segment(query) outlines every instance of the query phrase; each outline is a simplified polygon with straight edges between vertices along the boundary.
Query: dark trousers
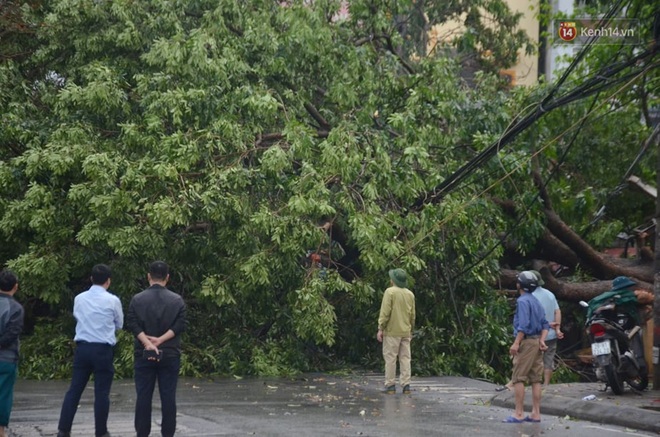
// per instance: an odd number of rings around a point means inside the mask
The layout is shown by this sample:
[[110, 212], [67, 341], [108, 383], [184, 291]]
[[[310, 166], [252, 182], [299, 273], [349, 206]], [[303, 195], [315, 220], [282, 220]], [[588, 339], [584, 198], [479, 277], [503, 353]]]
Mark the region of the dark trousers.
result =
[[94, 374], [94, 403], [95, 433], [97, 437], [107, 433], [107, 422], [110, 404], [109, 396], [114, 374], [113, 353], [113, 347], [107, 344], [78, 342], [74, 355], [72, 380], [63, 402], [58, 427], [59, 431], [70, 432], [80, 399], [92, 373]]
[[17, 364], [12, 362], [4, 362], [0, 361], [0, 426], [8, 427], [8, 425], [13, 403], [13, 395], [14, 387], [17, 376]]
[[151, 431], [152, 399], [156, 381], [158, 381], [158, 386], [161, 402], [162, 417], [161, 432], [162, 437], [174, 437], [176, 426], [176, 390], [180, 365], [180, 356], [165, 357], [159, 362], [148, 360], [142, 357], [135, 357], [134, 374], [137, 399], [135, 411], [135, 429], [138, 437], [148, 437]]

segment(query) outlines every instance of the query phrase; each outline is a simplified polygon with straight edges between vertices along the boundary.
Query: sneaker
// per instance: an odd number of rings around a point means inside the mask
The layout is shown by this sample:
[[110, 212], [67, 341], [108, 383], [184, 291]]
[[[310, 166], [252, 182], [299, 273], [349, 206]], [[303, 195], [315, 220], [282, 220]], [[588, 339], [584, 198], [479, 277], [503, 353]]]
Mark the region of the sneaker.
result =
[[408, 385], [403, 386], [403, 394], [411, 394], [411, 391], [409, 383]]
[[389, 395], [395, 394], [396, 390], [394, 385], [390, 385], [392, 386], [385, 387], [383, 391], [382, 392]]
[[66, 432], [64, 431], [58, 430], [57, 437], [71, 437], [71, 436], [70, 432]]

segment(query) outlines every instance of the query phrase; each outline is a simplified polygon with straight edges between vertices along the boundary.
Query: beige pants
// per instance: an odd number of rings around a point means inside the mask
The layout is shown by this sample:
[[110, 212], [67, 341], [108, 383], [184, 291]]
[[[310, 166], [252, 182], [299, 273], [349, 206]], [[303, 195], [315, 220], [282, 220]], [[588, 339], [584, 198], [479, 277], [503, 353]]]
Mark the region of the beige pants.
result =
[[399, 381], [402, 387], [410, 384], [411, 376], [411, 337], [393, 337], [385, 336], [383, 339], [383, 355], [385, 362], [385, 387], [395, 385], [397, 357], [398, 357], [400, 374]]
[[539, 339], [523, 339], [518, 350], [518, 354], [513, 357], [513, 373], [512, 380], [515, 384], [519, 382], [532, 384], [542, 382], [544, 369], [543, 364], [543, 353], [540, 349]]

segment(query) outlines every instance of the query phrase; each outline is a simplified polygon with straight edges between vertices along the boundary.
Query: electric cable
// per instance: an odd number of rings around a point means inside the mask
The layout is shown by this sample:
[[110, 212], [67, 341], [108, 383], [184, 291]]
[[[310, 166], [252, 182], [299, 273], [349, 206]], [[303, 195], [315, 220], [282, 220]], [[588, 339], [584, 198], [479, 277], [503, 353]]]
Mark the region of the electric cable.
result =
[[[494, 245], [470, 265], [462, 270], [452, 279], [455, 280], [484, 261], [489, 256], [510, 236], [526, 216], [526, 212], [530, 210], [533, 204], [536, 203], [540, 195], [540, 191], [538, 189], [534, 196], [524, 208], [525, 213], [520, 215], [512, 227], [509, 228], [497, 244]], [[558, 171], [562, 164], [566, 159], [570, 150], [574, 144], [584, 125], [588, 118], [588, 116], [593, 111], [599, 95], [598, 93], [593, 99], [585, 117], [582, 118], [579, 125], [575, 130], [574, 134], [562, 154], [557, 164], [553, 169], [543, 184], [543, 189], [545, 190], [553, 177]]]
[[[616, 84], [627, 80], [638, 75], [638, 69], [618, 78], [614, 78], [608, 83], [603, 82], [632, 65], [651, 56], [655, 56], [657, 49], [657, 44], [650, 49], [640, 53], [626, 62], [613, 68], [609, 67], [596, 76], [586, 84], [578, 87], [542, 108], [540, 104], [535, 112], [514, 125], [511, 129], [503, 134], [500, 139], [492, 144], [451, 175], [429, 193], [415, 202], [411, 209], [418, 210], [428, 203], [436, 203], [453, 190], [468, 176], [475, 170], [480, 167], [488, 160], [504, 145], [508, 144], [520, 133], [526, 129], [548, 112], [554, 109], [584, 98], [599, 92]], [[659, 64], [653, 64], [649, 66], [655, 68]], [[649, 67], [644, 67], [642, 71]]]
[[[613, 94], [615, 94], [628, 87], [641, 75], [651, 68], [656, 68], [660, 64], [656, 63], [636, 68], [620, 77], [615, 76], [627, 68], [648, 59], [652, 59], [657, 53], [659, 44], [657, 39], [650, 48], [638, 53], [630, 59], [616, 64], [603, 67], [588, 80], [551, 102], [547, 95], [543, 101], [548, 102], [547, 107], [539, 104], [535, 111], [519, 120], [496, 141], [452, 174], [430, 192], [419, 198], [409, 210], [418, 210], [428, 203], [435, 203], [442, 198], [456, 189], [464, 179], [484, 165], [487, 160], [500, 150], [501, 146], [508, 144], [520, 133], [530, 126], [546, 113], [554, 109], [581, 99], [600, 93], [606, 89], [622, 82], [629, 81]], [[568, 75], [566, 71], [562, 79], [553, 86], [549, 94], [552, 98]], [[409, 248], [413, 247], [436, 231], [432, 230], [420, 238], [416, 239]], [[434, 230], [449, 220], [455, 213], [435, 224]], [[502, 180], [502, 178], [483, 191], [479, 196], [486, 193]], [[535, 153], [532, 157], [539, 153], [560, 137], [557, 137]], [[578, 124], [583, 124], [582, 120], [568, 128], [566, 132], [570, 131]], [[570, 70], [574, 69], [578, 62], [572, 62]], [[394, 261], [404, 255], [395, 256]], [[583, 48], [585, 55], [588, 47]], [[465, 268], [460, 274], [465, 274]], [[469, 201], [464, 206], [473, 202]]]
[[[442, 226], [466, 208], [470, 204], [471, 204], [478, 198], [482, 197], [509, 176], [522, 167], [523, 163], [521, 164], [490, 185], [479, 193], [473, 196], [471, 200], [465, 202], [457, 208], [447, 217], [441, 220], [430, 230], [418, 238], [410, 244], [409, 249], [413, 248], [434, 233], [436, 229]], [[557, 141], [567, 133], [576, 128], [577, 126], [582, 124], [584, 119], [589, 117], [589, 113], [574, 123], [553, 139], [549, 141], [527, 159], [531, 159], [539, 154], [544, 150]], [[594, 109], [594, 111], [606, 104], [610, 99], [632, 85], [639, 77], [634, 77], [627, 83], [622, 86], [609, 96]], [[395, 261], [403, 255], [402, 253], [391, 261]], [[481, 257], [480, 261], [474, 265], [477, 265], [486, 258]], [[643, 75], [644, 71], [638, 74]]]
[[[597, 37], [592, 37], [567, 69], [564, 74], [538, 106], [534, 112], [525, 117], [503, 133], [499, 139], [469, 161], [432, 190], [416, 200], [411, 209], [419, 211], [425, 204], [438, 202], [447, 194], [455, 189], [461, 182], [489, 159], [503, 146], [511, 142], [517, 135], [539, 119], [547, 112], [569, 103], [589, 96], [615, 84], [626, 80], [637, 73], [635, 72], [616, 78], [614, 76], [634, 64], [649, 57], [655, 56], [658, 46], [657, 42], [649, 49], [642, 52], [628, 60], [614, 65], [609, 65], [603, 68], [588, 80], [562, 96], [551, 101], [557, 91], [580, 60], [584, 57], [595, 41]], [[616, 12], [623, 1], [619, 1], [600, 22], [607, 22]]]
[[621, 193], [627, 184], [626, 183], [632, 173], [632, 172], [648, 149], [651, 144], [655, 142], [655, 137], [658, 135], [659, 125], [654, 130], [651, 135], [642, 145], [637, 155], [626, 171], [618, 185], [608, 193], [602, 205], [594, 215], [594, 217], [587, 226], [584, 232], [581, 236], [584, 237], [595, 225], [599, 221], [605, 216], [605, 212], [609, 203], [610, 203], [612, 199]]
[[[590, 36], [582, 50], [573, 58], [571, 63], [568, 68], [567, 68], [546, 97], [541, 103], [541, 107], [551, 99], [554, 97], [554, 93], [560, 88], [574, 69], [584, 57], [598, 38], [597, 36]], [[609, 21], [619, 10], [624, 0], [619, 0], [616, 4], [612, 6], [599, 22], [599, 27], [601, 27]]]

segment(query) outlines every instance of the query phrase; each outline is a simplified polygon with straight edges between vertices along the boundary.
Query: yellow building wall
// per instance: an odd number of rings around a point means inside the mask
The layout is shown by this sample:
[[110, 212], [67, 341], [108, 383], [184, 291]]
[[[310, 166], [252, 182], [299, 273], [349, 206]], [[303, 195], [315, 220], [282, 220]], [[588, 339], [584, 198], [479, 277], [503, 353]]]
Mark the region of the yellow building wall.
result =
[[[520, 28], [525, 31], [530, 39], [538, 46], [539, 40], [539, 21], [537, 16], [539, 7], [538, 0], [508, 0], [507, 2], [512, 11], [519, 12], [523, 14], [519, 22]], [[519, 55], [519, 59], [517, 64], [513, 69], [516, 75], [516, 84], [521, 85], [531, 85], [537, 83], [538, 71], [538, 52], [531, 55], [526, 55], [523, 51]]]
[[[506, 0], [511, 10], [523, 14], [519, 21], [519, 28], [525, 31], [532, 42], [537, 46], [539, 42], [539, 22], [537, 17], [539, 6], [539, 0]], [[531, 85], [537, 83], [538, 71], [538, 52], [527, 56], [522, 50], [519, 54], [519, 61], [515, 66], [503, 73], [514, 75], [514, 83], [517, 85]], [[429, 35], [429, 50], [433, 50], [433, 48], [438, 41], [445, 41], [453, 39], [455, 36], [463, 32], [463, 27], [461, 21], [452, 21], [439, 26], [434, 26]]]

